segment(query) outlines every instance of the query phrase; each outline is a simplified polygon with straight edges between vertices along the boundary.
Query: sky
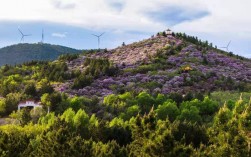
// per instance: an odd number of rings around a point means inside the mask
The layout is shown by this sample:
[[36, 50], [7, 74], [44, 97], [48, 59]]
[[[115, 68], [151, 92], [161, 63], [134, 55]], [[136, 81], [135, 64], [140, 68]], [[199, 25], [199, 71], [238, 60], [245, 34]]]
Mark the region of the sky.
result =
[[193, 36], [197, 36], [203, 40], [207, 40], [220, 47], [225, 47], [231, 39], [229, 50], [240, 55], [251, 58], [251, 1], [249, 0], [168, 0], [0, 0], [0, 47], [19, 43], [21, 38], [18, 28], [25, 34], [32, 34], [32, 36], [25, 37], [24, 42], [31, 43], [35, 43], [41, 41], [42, 28], [44, 29], [45, 41], [47, 43], [62, 45], [80, 49], [93, 49], [98, 47], [97, 38], [91, 34], [98, 35], [105, 32], [101, 39], [100, 47], [110, 49], [119, 46], [124, 42], [127, 44], [145, 39], [150, 37], [158, 32], [163, 31], [169, 28], [175, 32], [183, 32]]

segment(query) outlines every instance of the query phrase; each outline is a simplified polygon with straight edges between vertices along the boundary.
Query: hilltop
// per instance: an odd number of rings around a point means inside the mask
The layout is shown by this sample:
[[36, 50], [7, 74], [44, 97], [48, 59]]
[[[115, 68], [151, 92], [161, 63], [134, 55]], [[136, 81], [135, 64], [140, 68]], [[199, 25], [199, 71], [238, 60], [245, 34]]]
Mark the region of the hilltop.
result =
[[148, 39], [128, 45], [121, 46], [112, 50], [94, 53], [90, 53], [77, 59], [67, 62], [70, 71], [88, 69], [88, 64], [85, 63], [86, 58], [93, 59], [108, 59], [118, 70], [115, 75], [111, 76], [105, 75], [100, 75], [92, 80], [91, 83], [83, 87], [76, 89], [71, 88], [74, 83], [74, 80], [70, 80], [57, 86], [57, 88], [71, 95], [80, 95], [91, 96], [96, 95], [102, 97], [109, 94], [122, 92], [125, 91], [132, 91], [136, 92], [145, 91], [155, 94], [159, 92], [165, 94], [179, 92], [177, 93], [185, 94], [189, 92], [200, 93], [206, 93], [218, 90], [246, 90], [250, 88], [251, 78], [251, 63], [249, 59], [220, 50], [214, 47], [206, 41], [203, 42], [194, 37], [179, 33], [170, 35], [164, 35], [160, 32], [159, 34]]
[[19, 44], [5, 47], [0, 49], [0, 66], [3, 65], [8, 64], [13, 65], [22, 63], [34, 60], [53, 60], [57, 59], [60, 55], [68, 53], [74, 53], [72, 54], [81, 53], [81, 52], [82, 51], [71, 48], [63, 46], [47, 44], [30, 44], [26, 43], [24, 44]]

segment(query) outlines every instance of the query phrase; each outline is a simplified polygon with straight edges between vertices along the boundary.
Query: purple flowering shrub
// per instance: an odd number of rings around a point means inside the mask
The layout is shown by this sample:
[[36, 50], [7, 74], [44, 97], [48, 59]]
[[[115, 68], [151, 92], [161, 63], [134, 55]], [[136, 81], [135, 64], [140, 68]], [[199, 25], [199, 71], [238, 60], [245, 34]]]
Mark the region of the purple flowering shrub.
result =
[[[70, 90], [66, 87], [73, 83], [70, 81], [66, 82], [65, 84], [57, 88], [71, 94], [83, 95], [90, 96], [95, 95], [102, 97], [112, 93], [122, 93], [128, 91], [132, 91], [137, 93], [143, 91], [148, 91], [154, 94], [162, 93], [166, 94], [174, 92], [185, 93], [190, 91], [199, 92], [208, 92], [216, 90], [247, 90], [250, 88], [251, 78], [251, 64], [250, 60], [238, 59], [213, 48], [207, 48], [205, 43], [192, 44], [196, 41], [191, 42], [184, 40], [183, 37], [165, 36], [157, 36], [144, 40], [140, 42], [127, 45], [105, 52], [101, 52], [93, 54], [88, 54], [88, 57], [99, 58], [107, 58], [121, 71], [112, 76], [102, 76], [95, 78], [91, 84], [81, 89], [74, 90]], [[72, 61], [69, 69], [73, 69], [78, 67], [81, 69], [79, 62], [81, 61], [78, 59]]]

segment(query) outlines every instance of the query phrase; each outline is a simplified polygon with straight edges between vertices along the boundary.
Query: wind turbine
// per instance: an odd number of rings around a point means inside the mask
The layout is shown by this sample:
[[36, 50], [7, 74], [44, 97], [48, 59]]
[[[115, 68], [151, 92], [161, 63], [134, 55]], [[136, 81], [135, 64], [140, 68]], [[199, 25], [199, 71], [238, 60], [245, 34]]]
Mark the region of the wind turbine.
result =
[[101, 33], [103, 34], [97, 35], [93, 34], [92, 35], [98, 38], [98, 49], [100, 49], [100, 37], [103, 35], [104, 35], [105, 32]]
[[41, 42], [43, 45], [44, 41], [44, 29], [42, 29], [42, 38]]
[[225, 48], [228, 53], [229, 51], [229, 49], [228, 48], [231, 43], [231, 40], [230, 40], [226, 47], [222, 47], [220, 48]]
[[24, 41], [24, 37], [29, 36], [31, 36], [31, 34], [24, 34], [20, 29], [19, 27], [18, 29], [21, 35], [21, 39], [20, 42]]

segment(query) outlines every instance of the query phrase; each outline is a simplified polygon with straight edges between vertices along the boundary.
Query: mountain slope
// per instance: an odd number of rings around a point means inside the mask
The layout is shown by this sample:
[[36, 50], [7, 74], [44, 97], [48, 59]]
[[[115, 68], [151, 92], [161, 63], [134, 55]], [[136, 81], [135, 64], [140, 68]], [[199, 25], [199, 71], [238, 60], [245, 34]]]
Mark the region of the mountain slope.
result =
[[54, 60], [59, 56], [63, 54], [70, 53], [79, 53], [82, 51], [74, 49], [62, 46], [57, 45], [43, 44], [16, 44], [18, 45], [14, 45], [2, 48], [1, 50], [0, 48], [0, 66], [6, 64], [12, 64], [10, 65], [18, 64], [29, 61], [36, 60]]
[[96, 95], [102, 97], [109, 94], [125, 91], [133, 91], [138, 92], [143, 91], [147, 91], [151, 93], [161, 93], [165, 94], [178, 92], [184, 94], [189, 92], [202, 93], [211, 92], [217, 90], [249, 90], [251, 86], [251, 60], [219, 50], [211, 46], [206, 42], [202, 42], [193, 37], [188, 37], [184, 35], [177, 34], [166, 36], [160, 35], [138, 42], [129, 45], [116, 48], [107, 52], [101, 52], [90, 54], [72, 61], [68, 63], [69, 68], [72, 71], [79, 69], [85, 69], [84, 64], [86, 58], [107, 58], [119, 68], [119, 72], [113, 76], [105, 76], [103, 75], [95, 79], [90, 85], [80, 89], [71, 89], [74, 80], [70, 80], [60, 85], [57, 88], [71, 95], [82, 95], [91, 96]]

